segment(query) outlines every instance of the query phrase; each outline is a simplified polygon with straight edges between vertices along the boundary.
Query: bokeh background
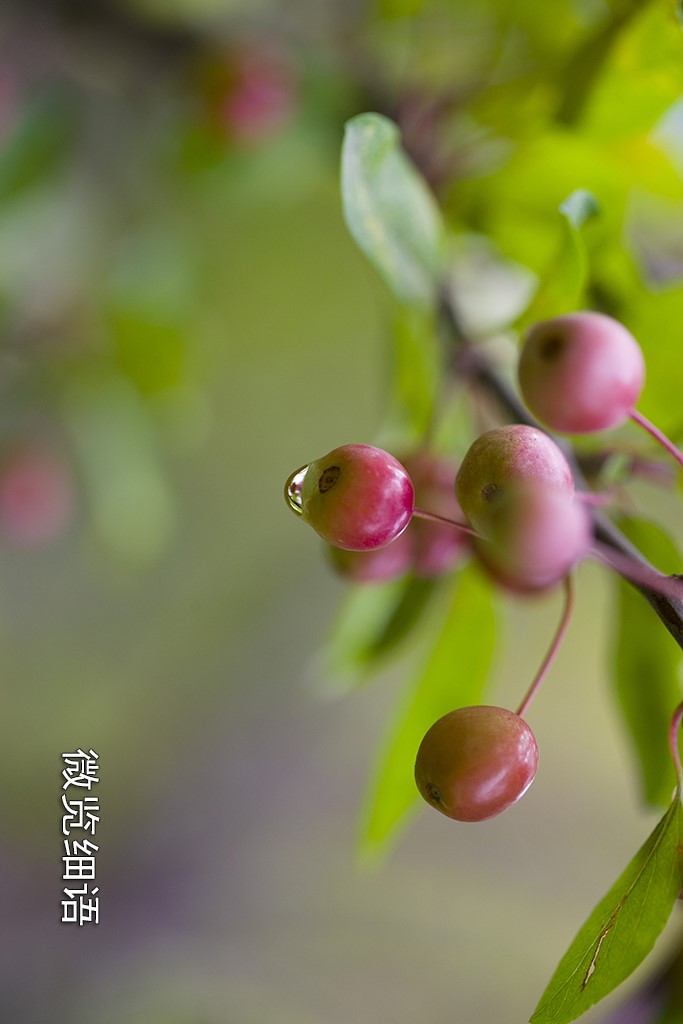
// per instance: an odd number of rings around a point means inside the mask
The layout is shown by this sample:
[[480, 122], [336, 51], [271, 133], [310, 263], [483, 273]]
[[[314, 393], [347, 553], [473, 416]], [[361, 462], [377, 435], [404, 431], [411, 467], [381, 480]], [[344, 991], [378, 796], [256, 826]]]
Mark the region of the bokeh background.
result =
[[[657, 817], [640, 805], [634, 767], [604, 682], [612, 604], [604, 574], [596, 567], [581, 569], [577, 621], [534, 715], [543, 769], [516, 811], [479, 827], [457, 826], [425, 810], [375, 864], [359, 857], [357, 835], [366, 789], [404, 680], [396, 663], [356, 693], [335, 696], [321, 675], [319, 652], [345, 587], [329, 570], [316, 539], [284, 507], [282, 482], [294, 468], [341, 443], [375, 439], [385, 414], [393, 302], [348, 237], [340, 210], [338, 163], [344, 121], [367, 108], [398, 117], [410, 150], [435, 188], [483, 172], [524, 126], [514, 126], [505, 141], [478, 125], [467, 106], [491, 53], [507, 53], [494, 88], [526, 97], [530, 80], [546, 72], [568, 41], [599, 32], [628, 5], [565, 1], [552, 12], [521, 2], [511, 26], [505, 3], [228, 0], [2, 0], [0, 18], [0, 1018], [10, 1024], [315, 1024], [516, 1023], [527, 1018], [575, 930], [646, 836]], [[80, 746], [101, 754], [98, 874], [100, 926], [61, 926], [61, 753]], [[559, 598], [505, 605], [491, 694], [514, 705], [531, 678], [558, 617]], [[676, 521], [676, 503], [657, 491], [658, 515]], [[658, 955], [677, 939], [675, 919]], [[664, 271], [677, 266], [675, 238]]]

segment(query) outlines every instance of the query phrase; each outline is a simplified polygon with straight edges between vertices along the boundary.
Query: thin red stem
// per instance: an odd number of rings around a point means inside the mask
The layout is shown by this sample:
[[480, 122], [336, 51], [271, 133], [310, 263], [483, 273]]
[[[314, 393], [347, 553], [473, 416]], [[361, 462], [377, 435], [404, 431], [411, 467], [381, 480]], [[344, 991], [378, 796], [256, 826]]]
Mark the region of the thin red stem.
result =
[[678, 742], [678, 734], [681, 722], [683, 718], [683, 703], [677, 707], [672, 718], [669, 734], [669, 745], [678, 781], [679, 791], [683, 789], [683, 768], [682, 768]]
[[631, 420], [642, 428], [667, 450], [678, 463], [683, 468], [683, 454], [671, 440], [651, 422], [634, 408], [630, 413]]
[[479, 533], [468, 525], [416, 507], [413, 510], [413, 515], [419, 518], [438, 523], [448, 525], [462, 532], [474, 537], [480, 537]]
[[568, 574], [564, 580], [564, 607], [560, 621], [550, 646], [541, 664], [531, 685], [518, 709], [517, 714], [523, 717], [550, 669], [560, 648], [569, 625], [574, 608], [575, 590], [572, 574]]

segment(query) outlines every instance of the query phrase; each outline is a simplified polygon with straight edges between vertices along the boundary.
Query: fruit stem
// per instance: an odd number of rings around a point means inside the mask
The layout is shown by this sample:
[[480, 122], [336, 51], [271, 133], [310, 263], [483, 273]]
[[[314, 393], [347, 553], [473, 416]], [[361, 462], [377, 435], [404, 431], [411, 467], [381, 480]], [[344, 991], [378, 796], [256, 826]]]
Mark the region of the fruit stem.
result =
[[451, 526], [460, 531], [476, 538], [482, 537], [478, 532], [466, 524], [421, 509], [417, 507], [413, 509], [413, 515], [426, 520]]
[[681, 722], [683, 719], [683, 704], [679, 704], [672, 718], [669, 733], [669, 742], [670, 750], [678, 781], [679, 792], [683, 790], [683, 769], [680, 756], [678, 741], [678, 733]]
[[683, 466], [683, 454], [671, 440], [651, 422], [634, 408], [630, 413], [631, 420], [647, 432], [670, 453], [682, 468]]
[[541, 664], [531, 685], [517, 711], [518, 717], [523, 717], [545, 678], [561, 646], [572, 616], [575, 600], [575, 590], [573, 577], [570, 572], [564, 579], [564, 605], [561, 618], [550, 646]]

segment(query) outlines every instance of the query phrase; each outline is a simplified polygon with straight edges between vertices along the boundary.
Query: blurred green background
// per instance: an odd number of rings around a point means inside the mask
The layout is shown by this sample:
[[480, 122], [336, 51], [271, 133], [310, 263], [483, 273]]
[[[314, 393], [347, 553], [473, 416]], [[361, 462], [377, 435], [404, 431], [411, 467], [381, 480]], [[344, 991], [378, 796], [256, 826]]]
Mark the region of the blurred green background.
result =
[[[603, 682], [612, 608], [603, 572], [590, 566], [580, 572], [578, 617], [534, 716], [543, 770], [516, 811], [479, 827], [457, 826], [428, 812], [412, 822], [380, 865], [368, 867], [357, 856], [357, 832], [366, 786], [403, 683], [396, 667], [353, 695], [327, 697], [318, 652], [345, 587], [330, 574], [315, 538], [284, 508], [282, 484], [292, 469], [341, 443], [373, 440], [382, 426], [388, 389], [393, 301], [345, 233], [339, 200], [338, 159], [345, 119], [368, 108], [399, 117], [409, 149], [457, 219], [477, 223], [478, 184], [531, 136], [542, 146], [554, 68], [567, 67], [572, 45], [633, 14], [634, 5], [564, 0], [550, 14], [536, 5], [402, 0], [275, 3], [271, 0], [133, 0], [123, 3], [18, 0], [0, 7], [0, 866], [0, 1019], [11, 1024], [368, 1024], [375, 1021], [496, 1024], [526, 1020], [575, 929], [637, 848], [655, 819], [641, 808], [631, 759]], [[80, 746], [100, 752], [100, 926], [61, 925], [61, 753]], [[528, 684], [556, 622], [559, 598], [505, 606], [492, 695], [514, 705]], [[664, 170], [639, 239], [658, 239], [680, 214], [680, 179]], [[547, 250], [555, 238], [539, 210], [527, 209], [528, 232]], [[494, 233], [512, 232], [529, 200], [516, 193]], [[657, 272], [671, 275], [682, 252], [674, 237]], [[665, 75], [658, 110], [680, 94], [679, 80]], [[674, 523], [677, 507], [655, 491], [659, 515]], [[608, 252], [603, 278], [624, 281]], [[461, 178], [463, 207], [449, 190]]]

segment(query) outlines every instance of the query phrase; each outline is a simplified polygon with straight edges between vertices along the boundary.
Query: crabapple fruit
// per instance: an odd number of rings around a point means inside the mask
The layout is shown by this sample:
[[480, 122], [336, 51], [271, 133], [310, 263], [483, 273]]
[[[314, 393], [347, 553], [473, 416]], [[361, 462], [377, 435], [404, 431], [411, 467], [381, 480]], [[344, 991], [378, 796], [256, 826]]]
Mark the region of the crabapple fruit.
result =
[[545, 589], [559, 583], [580, 560], [587, 555], [592, 543], [592, 519], [585, 505], [572, 496], [547, 487], [525, 487], [508, 489], [504, 498], [493, 509], [484, 538], [474, 540], [474, 549], [479, 559], [495, 580], [509, 590], [523, 592]]
[[521, 424], [515, 424], [492, 429], [479, 436], [468, 449], [456, 477], [455, 491], [462, 510], [473, 527], [485, 535], [497, 505], [501, 503], [511, 488], [537, 485], [554, 489], [568, 496], [574, 494], [574, 482], [570, 466], [561, 450], [549, 436], [536, 428]]
[[411, 520], [414, 506], [414, 490], [409, 474], [400, 462], [384, 450], [364, 444], [349, 444], [337, 448], [291, 476], [286, 485], [286, 499], [326, 541], [334, 546], [354, 551], [365, 551], [386, 546], [403, 532]]
[[494, 817], [515, 803], [531, 785], [537, 769], [538, 747], [532, 731], [523, 719], [507, 709], [494, 706], [480, 705], [459, 708], [445, 715], [432, 725], [420, 744], [415, 765], [415, 780], [420, 793], [429, 804], [448, 817], [465, 822], [482, 821]]
[[518, 374], [520, 388], [526, 404], [538, 419], [552, 429], [564, 433], [589, 433], [616, 427], [628, 419], [635, 406], [643, 387], [645, 376], [645, 364], [641, 348], [631, 333], [619, 321], [600, 313], [585, 311], [559, 317], [538, 323], [528, 331], [519, 361]]

